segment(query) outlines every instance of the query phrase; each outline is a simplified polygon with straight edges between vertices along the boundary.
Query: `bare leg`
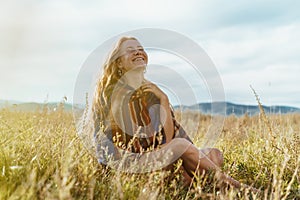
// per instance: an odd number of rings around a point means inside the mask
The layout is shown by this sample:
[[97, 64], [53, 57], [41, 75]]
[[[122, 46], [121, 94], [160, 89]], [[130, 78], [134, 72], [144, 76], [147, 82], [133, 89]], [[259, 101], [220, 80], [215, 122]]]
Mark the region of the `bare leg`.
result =
[[221, 152], [217, 149], [213, 148], [205, 149], [205, 151], [202, 151], [193, 145], [190, 145], [187, 149], [182, 155], [181, 157], [183, 160], [183, 165], [184, 167], [190, 175], [193, 175], [193, 172], [195, 172], [195, 170], [200, 170], [200, 172], [202, 172], [208, 170], [217, 170], [222, 166], [223, 162], [223, 157]]
[[190, 181], [192, 180], [187, 177], [192, 177], [193, 177], [195, 172], [205, 173], [209, 170], [213, 170], [216, 171], [216, 178], [222, 183], [226, 183], [231, 185], [237, 188], [241, 188], [242, 186], [248, 188], [253, 191], [257, 192], [258, 190], [249, 186], [242, 184], [238, 181], [227, 175], [221, 172], [221, 168], [223, 164], [223, 156], [220, 150], [213, 148], [199, 149], [194, 145], [185, 139], [181, 138], [174, 138], [165, 148], [170, 148], [175, 155], [180, 155], [180, 157], [183, 161], [183, 167], [187, 173], [184, 176], [188, 178], [186, 179]]
[[201, 173], [205, 173], [208, 170], [215, 170], [217, 173], [217, 177], [219, 181], [227, 183], [237, 188], [241, 188], [242, 184], [240, 183], [236, 180], [229, 176], [222, 173], [221, 171], [221, 167], [223, 164], [223, 155], [218, 149], [214, 148], [205, 149], [204, 151], [199, 150], [198, 148], [193, 145], [190, 145], [190, 146], [187, 150], [182, 156], [183, 161], [183, 165], [186, 170], [190, 176], [193, 176], [193, 172], [196, 172], [198, 169]]
[[190, 186], [192, 182], [192, 178], [187, 172], [182, 165], [181, 167], [180, 167], [182, 171], [183, 181], [185, 187], [189, 187]]
[[[185, 187], [189, 187], [192, 182], [192, 177], [186, 172], [185, 168], [181, 165], [179, 169], [179, 171], [182, 175], [182, 178], [183, 184]], [[174, 171], [175, 169], [174, 163], [173, 163], [169, 165], [168, 166], [163, 168], [163, 170], [169, 170]]]

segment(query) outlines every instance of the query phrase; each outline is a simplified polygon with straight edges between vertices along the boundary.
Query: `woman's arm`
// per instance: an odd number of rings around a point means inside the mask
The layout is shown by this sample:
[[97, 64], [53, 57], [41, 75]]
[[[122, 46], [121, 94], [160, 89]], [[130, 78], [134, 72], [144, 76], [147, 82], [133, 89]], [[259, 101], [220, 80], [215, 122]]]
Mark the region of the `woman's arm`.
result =
[[160, 116], [161, 122], [163, 126], [166, 138], [166, 143], [170, 142], [172, 139], [174, 135], [174, 126], [169, 103], [169, 100], [167, 96], [159, 87], [154, 84], [150, 82], [146, 82], [142, 87], [143, 91], [146, 92], [152, 92], [160, 101], [160, 107], [161, 105], [160, 112]]
[[163, 126], [166, 136], [166, 143], [170, 142], [172, 139], [174, 135], [174, 126], [170, 108], [169, 101], [167, 96], [164, 97], [160, 99], [160, 103], [162, 108], [160, 110], [160, 116]]

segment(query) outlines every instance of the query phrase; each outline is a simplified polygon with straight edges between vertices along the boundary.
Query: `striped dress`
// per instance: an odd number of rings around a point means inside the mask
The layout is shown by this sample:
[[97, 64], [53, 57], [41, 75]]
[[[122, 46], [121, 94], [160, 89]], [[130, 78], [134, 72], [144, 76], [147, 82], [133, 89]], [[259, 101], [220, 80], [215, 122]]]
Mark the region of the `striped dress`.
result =
[[[118, 147], [124, 149], [137, 153], [146, 151], [150, 151], [158, 147], [166, 142], [166, 138], [163, 126], [160, 119], [160, 101], [153, 93], [147, 92], [143, 92], [141, 88], [134, 89], [128, 85], [124, 84], [112, 96], [112, 109], [110, 121], [111, 121], [111, 131], [114, 144]], [[173, 110], [171, 108], [174, 126], [174, 137], [178, 137], [185, 138], [191, 142], [192, 141], [180, 125], [175, 119]]]

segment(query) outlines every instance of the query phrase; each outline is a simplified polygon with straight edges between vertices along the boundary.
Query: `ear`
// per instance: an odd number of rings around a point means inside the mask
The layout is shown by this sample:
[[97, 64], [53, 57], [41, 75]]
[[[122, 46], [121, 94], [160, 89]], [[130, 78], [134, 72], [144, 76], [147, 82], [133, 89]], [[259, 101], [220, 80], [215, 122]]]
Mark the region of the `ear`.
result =
[[116, 62], [118, 68], [121, 69], [123, 68], [122, 64], [120, 59], [119, 58]]

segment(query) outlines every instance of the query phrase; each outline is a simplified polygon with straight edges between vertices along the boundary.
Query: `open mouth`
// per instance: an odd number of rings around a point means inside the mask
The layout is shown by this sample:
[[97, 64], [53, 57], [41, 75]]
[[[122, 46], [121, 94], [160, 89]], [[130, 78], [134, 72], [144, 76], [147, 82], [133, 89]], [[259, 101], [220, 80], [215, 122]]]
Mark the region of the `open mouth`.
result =
[[144, 61], [144, 58], [142, 57], [137, 57], [132, 60], [134, 61]]

